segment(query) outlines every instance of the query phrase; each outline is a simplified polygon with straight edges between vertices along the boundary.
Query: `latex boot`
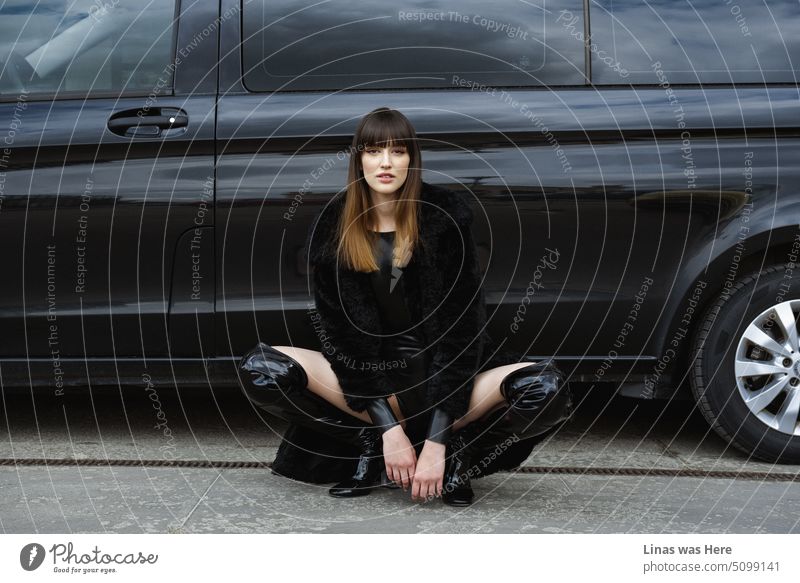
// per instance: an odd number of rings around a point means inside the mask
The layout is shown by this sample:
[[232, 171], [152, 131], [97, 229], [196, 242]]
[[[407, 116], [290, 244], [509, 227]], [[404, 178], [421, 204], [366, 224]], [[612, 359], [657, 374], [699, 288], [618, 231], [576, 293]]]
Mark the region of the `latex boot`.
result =
[[305, 371], [296, 360], [264, 343], [259, 343], [256, 347], [242, 357], [239, 368], [243, 391], [249, 400], [259, 407], [287, 421], [310, 428], [357, 447], [360, 454], [354, 473], [350, 478], [337, 484], [328, 491], [331, 495], [339, 497], [367, 495], [379, 480], [383, 468], [382, 449], [382, 431], [342, 411], [318, 395], [307, 389], [308, 379]]
[[573, 414], [573, 404], [571, 388], [565, 380], [564, 374], [550, 361], [541, 361], [508, 373], [501, 383], [500, 390], [507, 406], [488, 417], [474, 445], [478, 447], [493, 446], [511, 436], [522, 440], [540, 436], [568, 419]]
[[470, 479], [478, 472], [472, 462], [479, 452], [490, 449], [510, 437], [520, 440], [536, 438], [543, 435], [571, 416], [572, 412], [572, 397], [569, 385], [565, 382], [563, 373], [550, 362], [539, 362], [516, 370], [506, 375], [500, 385], [500, 390], [505, 402], [503, 407], [491, 412], [479, 420], [469, 424], [453, 434], [447, 445], [446, 455], [448, 462], [443, 483], [443, 502], [455, 506], [469, 506], [474, 497]]
[[382, 455], [382, 433], [371, 426], [359, 431], [357, 438], [360, 446], [360, 455], [355, 472], [351, 477], [338, 483], [329, 489], [329, 495], [336, 497], [355, 497], [369, 494], [373, 489], [382, 485], [381, 476], [384, 465]]

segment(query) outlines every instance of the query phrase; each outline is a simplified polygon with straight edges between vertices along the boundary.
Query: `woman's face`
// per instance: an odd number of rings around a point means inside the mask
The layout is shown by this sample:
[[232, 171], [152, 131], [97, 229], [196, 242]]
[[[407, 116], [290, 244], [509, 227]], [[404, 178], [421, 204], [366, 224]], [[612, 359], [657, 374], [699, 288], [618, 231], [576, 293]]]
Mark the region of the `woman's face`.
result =
[[392, 146], [367, 146], [361, 154], [361, 160], [364, 176], [371, 191], [387, 195], [393, 194], [400, 189], [406, 180], [410, 161], [410, 155], [404, 145], [394, 145]]

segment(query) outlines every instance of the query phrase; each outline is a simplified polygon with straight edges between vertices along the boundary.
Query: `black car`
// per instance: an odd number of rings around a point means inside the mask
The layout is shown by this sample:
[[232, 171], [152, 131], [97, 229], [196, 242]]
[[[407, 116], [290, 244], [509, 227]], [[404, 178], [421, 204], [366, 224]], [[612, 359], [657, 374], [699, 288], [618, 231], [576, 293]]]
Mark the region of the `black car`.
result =
[[800, 6], [796, 0], [745, 3], [678, 0], [511, 0], [394, 5], [333, 0], [313, 4], [260, 0], [155, 0], [146, 6], [129, 0], [74, 2], [7, 0], [0, 8], [0, 238], [4, 250], [0, 294], [0, 373], [3, 387], [36, 386], [62, 396], [68, 387], [135, 384], [236, 386], [236, 362], [257, 341], [317, 348], [304, 244], [312, 218], [346, 186], [347, 148], [361, 115], [384, 104], [403, 111], [415, 125], [423, 147], [424, 181], [454, 189], [473, 205], [493, 337], [536, 358], [555, 356], [573, 381], [614, 383], [622, 395], [651, 399], [693, 395], [715, 430], [742, 451], [764, 460], [800, 463], [800, 348], [798, 344], [800, 221]]

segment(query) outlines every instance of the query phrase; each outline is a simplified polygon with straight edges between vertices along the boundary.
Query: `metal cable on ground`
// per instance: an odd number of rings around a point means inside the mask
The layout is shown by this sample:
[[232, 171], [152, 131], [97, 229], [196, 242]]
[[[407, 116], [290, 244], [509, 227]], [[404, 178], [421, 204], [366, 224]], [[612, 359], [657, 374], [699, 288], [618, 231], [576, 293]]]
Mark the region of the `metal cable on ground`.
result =
[[[504, 470], [503, 473], [516, 472], [530, 474], [565, 474], [650, 477], [657, 476], [757, 480], [772, 482], [787, 482], [800, 481], [800, 473], [787, 473], [760, 471], [706, 470], [682, 468], [673, 469], [663, 468], [590, 467], [570, 466], [524, 466], [514, 470]], [[96, 467], [109, 466], [221, 469], [270, 469], [272, 462], [244, 461], [121, 459], [90, 459], [0, 458], [0, 466], [92, 466]]]

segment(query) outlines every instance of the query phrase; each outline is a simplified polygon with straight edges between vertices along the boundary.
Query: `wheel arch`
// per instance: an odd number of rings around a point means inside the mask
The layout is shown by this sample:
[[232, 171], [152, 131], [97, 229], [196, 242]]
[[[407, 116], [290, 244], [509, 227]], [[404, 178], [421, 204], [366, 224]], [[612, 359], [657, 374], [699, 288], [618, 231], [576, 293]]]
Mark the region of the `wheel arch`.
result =
[[[771, 266], [785, 264], [790, 261], [789, 254], [800, 246], [800, 229], [797, 224], [763, 231], [727, 247], [702, 269], [686, 273], [681, 280], [681, 293], [673, 303], [669, 319], [658, 334], [661, 345], [656, 347], [658, 354], [663, 354], [670, 339], [680, 336], [682, 329], [687, 331], [662, 377], [671, 379], [670, 383], [655, 383], [652, 398], [668, 398], [678, 393], [689, 396], [689, 379], [693, 340], [707, 310], [725, 289], [732, 287], [735, 282]], [[706, 285], [694, 307], [689, 327], [684, 327], [684, 317], [697, 288], [703, 281]], [[739, 245], [743, 245], [744, 251], [740, 254], [733, 277], [731, 267]]]

